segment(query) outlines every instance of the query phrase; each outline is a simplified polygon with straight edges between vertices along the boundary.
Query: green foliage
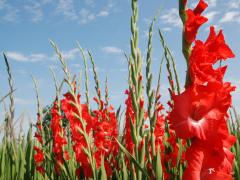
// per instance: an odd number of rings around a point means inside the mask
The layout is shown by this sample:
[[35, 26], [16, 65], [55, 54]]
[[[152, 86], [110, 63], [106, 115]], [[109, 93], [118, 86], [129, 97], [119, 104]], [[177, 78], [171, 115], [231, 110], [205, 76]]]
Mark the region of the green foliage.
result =
[[[161, 8], [160, 7], [153, 20], [149, 32], [149, 41], [148, 45], [146, 73], [148, 85], [146, 89], [149, 102], [148, 105], [148, 113], [150, 121], [150, 129], [143, 129], [143, 111], [139, 106], [139, 102], [143, 93], [142, 82], [138, 81], [138, 75], [142, 75], [142, 65], [141, 52], [138, 46], [138, 29], [136, 25], [138, 17], [138, 5], [136, 5], [137, 0], [132, 0], [132, 6], [133, 14], [131, 17], [131, 29], [133, 37], [131, 37], [131, 55], [127, 58], [129, 65], [129, 79], [128, 80], [134, 111], [140, 115], [135, 118], [135, 125], [131, 119], [132, 138], [134, 139], [135, 149], [132, 154], [128, 152], [124, 143], [124, 133], [120, 129], [120, 121], [121, 117], [120, 106], [116, 113], [116, 118], [118, 122], [118, 132], [119, 136], [117, 142], [119, 145], [119, 153], [114, 157], [117, 161], [117, 167], [114, 163], [110, 162], [110, 166], [113, 170], [113, 175], [108, 179], [113, 180], [145, 180], [150, 179], [149, 174], [156, 180], [163, 180], [163, 164], [165, 166], [167, 174], [174, 175], [168, 180], [180, 180], [186, 167], [186, 162], [181, 163], [181, 157], [182, 151], [186, 152], [186, 146], [182, 146], [182, 140], [176, 138], [179, 148], [179, 152], [177, 158], [177, 166], [172, 168], [170, 159], [168, 163], [165, 158], [164, 164], [161, 161], [161, 151], [159, 145], [156, 153], [154, 131], [156, 124], [156, 114], [151, 112], [156, 110], [157, 98], [159, 87], [156, 92], [150, 92], [153, 78], [153, 74], [150, 74], [152, 45], [151, 46], [153, 24]], [[20, 126], [19, 140], [15, 133], [13, 120], [14, 116], [13, 101], [13, 89], [10, 68], [5, 53], [4, 56], [9, 76], [9, 82], [11, 90], [9, 94], [0, 99], [0, 103], [5, 101], [3, 99], [10, 95], [11, 104], [9, 113], [5, 104], [6, 113], [6, 117], [0, 128], [0, 134], [3, 129], [5, 131], [0, 150], [0, 180], [44, 180], [48, 179], [57, 180], [65, 180], [63, 179], [77, 180], [76, 171], [79, 167], [80, 180], [87, 180], [84, 174], [80, 163], [76, 163], [76, 156], [73, 150], [74, 142], [71, 142], [70, 130], [69, 128], [70, 124], [59, 104], [60, 112], [63, 117], [61, 120], [62, 126], [67, 132], [66, 137], [68, 145], [63, 147], [63, 150], [67, 150], [70, 158], [67, 161], [62, 153], [63, 165], [59, 164], [56, 160], [55, 154], [52, 151], [53, 146], [51, 126], [52, 118], [51, 112], [54, 105], [48, 105], [40, 108], [37, 86], [34, 78], [37, 93], [38, 107], [40, 122], [44, 130], [38, 132], [43, 138], [43, 144], [39, 144], [36, 138], [32, 139], [32, 126], [38, 127], [30, 123], [30, 127], [25, 141], [25, 135], [21, 136], [22, 123], [24, 118], [24, 113], [18, 118], [23, 117]], [[234, 118], [230, 110], [230, 117], [228, 123], [229, 132], [233, 135], [237, 137], [237, 142], [230, 149], [235, 155], [233, 171], [233, 178], [240, 180], [240, 119], [233, 107]], [[97, 180], [106, 180], [108, 175], [104, 163], [104, 155], [101, 155], [101, 166], [96, 170], [96, 162], [91, 159], [91, 150], [89, 147], [88, 157], [94, 170], [92, 179]], [[167, 66], [170, 76], [169, 80], [173, 80], [173, 75], [170, 69], [170, 61], [168, 54], [170, 55], [177, 83], [178, 94], [181, 94], [174, 60], [170, 51], [166, 45], [162, 34], [159, 29], [160, 39], [164, 48], [164, 56], [167, 61]], [[45, 161], [41, 164], [44, 170], [43, 176], [36, 170], [34, 157], [36, 153], [34, 146], [43, 150]], [[167, 141], [170, 137], [168, 124], [166, 120], [164, 137], [165, 155], [174, 151]], [[95, 115], [90, 107], [89, 102], [88, 80], [87, 73], [86, 59], [83, 51], [79, 44], [78, 45], [84, 57], [87, 95], [87, 102], [85, 102], [91, 115], [95, 118]], [[62, 59], [61, 53], [58, 50], [56, 45], [50, 41], [54, 46], [64, 66], [63, 68], [68, 78], [66, 83], [70, 84], [70, 74], [67, 70], [66, 64]], [[94, 62], [90, 52], [88, 51], [92, 61], [97, 89], [99, 91], [99, 84]], [[184, 25], [186, 19], [186, 14], [180, 9], [179, 13]], [[189, 47], [183, 47], [185, 57], [188, 63], [189, 49]], [[108, 105], [108, 100], [107, 78], [106, 80], [105, 97]], [[59, 89], [56, 83], [58, 97], [63, 84], [63, 82]], [[158, 84], [160, 84], [161, 70], [163, 59], [161, 63]], [[56, 174], [55, 163], [59, 168], [59, 176]], [[148, 144], [151, 143], [152, 153], [150, 156]], [[96, 96], [101, 100], [101, 94], [97, 91]], [[137, 87], [135, 93], [132, 89], [132, 85]], [[174, 91], [175, 87], [172, 85], [170, 90]], [[184, 8], [184, 4], [180, 4], [180, 7]], [[190, 146], [190, 141], [188, 141], [187, 146]], [[131, 63], [133, 57], [134, 64]], [[150, 163], [152, 168], [148, 167]]]

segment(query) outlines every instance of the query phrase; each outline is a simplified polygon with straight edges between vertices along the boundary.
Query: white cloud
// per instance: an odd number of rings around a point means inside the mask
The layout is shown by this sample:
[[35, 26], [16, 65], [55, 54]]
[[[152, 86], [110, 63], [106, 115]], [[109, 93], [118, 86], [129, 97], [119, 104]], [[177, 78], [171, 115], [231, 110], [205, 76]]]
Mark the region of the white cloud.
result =
[[29, 58], [26, 57], [20, 53], [16, 52], [7, 52], [5, 53], [7, 58], [10, 58], [18, 61], [22, 61], [26, 62], [29, 61]]
[[237, 8], [235, 9], [239, 8], [240, 2], [239, 0], [231, 0], [228, 4], [230, 9], [231, 8]]
[[102, 50], [108, 53], [122, 53], [123, 51], [123, 50], [113, 46], [108, 46], [100, 48]]
[[6, 13], [1, 19], [0, 17], [0, 21], [3, 20], [5, 21], [17, 23], [20, 22], [19, 17], [17, 13], [19, 12], [19, 9], [16, 8], [11, 6], [10, 4], [7, 4], [5, 0], [1, 0], [0, 3], [0, 10], [3, 9], [7, 10], [6, 11]]
[[238, 17], [234, 19], [234, 21], [240, 23], [240, 17]]
[[[39, 54], [31, 54], [28, 56], [26, 56], [19, 52], [6, 52], [6, 57], [12, 59], [19, 61], [26, 62], [30, 62], [45, 61], [47, 60], [56, 61], [60, 58], [59, 57], [55, 52], [52, 57], [50, 57], [45, 54], [37, 53]], [[76, 57], [76, 53], [78, 52], [80, 53], [79, 49], [77, 48], [67, 51], [61, 51], [63, 59], [68, 59], [72, 60]]]
[[220, 23], [225, 22], [230, 22], [235, 20], [234, 17], [240, 14], [239, 13], [238, 11], [233, 11], [231, 12], [227, 12], [223, 18], [219, 21]]
[[94, 6], [95, 4], [93, 0], [85, 0], [86, 4], [89, 5]]
[[[98, 72], [104, 72], [106, 70], [103, 68], [95, 67], [95, 70]], [[93, 68], [89, 68], [89, 71], [93, 71]]]
[[[80, 12], [82, 18], [79, 22], [79, 24], [83, 24], [87, 23], [87, 17], [89, 13], [89, 10], [87, 10], [83, 8]], [[90, 16], [89, 20], [91, 18]], [[93, 14], [93, 16], [94, 16], [94, 15]]]
[[40, 54], [31, 54], [30, 57], [30, 61], [32, 62], [41, 61], [45, 59], [47, 59], [47, 55], [39, 53]]
[[32, 1], [34, 4], [34, 6], [25, 6], [23, 7], [29, 11], [29, 12], [33, 14], [33, 18], [30, 20], [34, 22], [41, 21], [43, 18], [43, 14], [42, 12], [40, 3], [33, 1]]
[[208, 4], [208, 8], [215, 7], [216, 7], [217, 3], [217, 0], [210, 0], [205, 2]]
[[81, 15], [83, 19], [86, 19], [87, 16], [89, 12], [90, 11], [83, 8], [80, 12]]
[[21, 74], [27, 74], [27, 71], [23, 69], [20, 69], [16, 71], [19, 72]]
[[96, 16], [100, 16], [104, 17], [108, 16], [109, 12], [107, 11], [102, 11]]
[[191, 3], [191, 8], [193, 9], [198, 5], [199, 1], [195, 1], [197, 2]]
[[146, 18], [144, 18], [143, 21], [148, 24], [152, 23], [150, 22], [152, 21]]
[[71, 0], [60, 0], [58, 4], [57, 3], [57, 7], [55, 13], [60, 14], [62, 13], [65, 17], [70, 19], [73, 20], [80, 18], [76, 15], [73, 4], [73, 1]]
[[73, 60], [75, 57], [77, 52], [79, 52], [80, 54], [80, 52], [79, 48], [74, 48], [76, 49], [73, 49], [69, 51], [62, 51], [62, 55], [63, 59], [69, 59]]
[[161, 30], [166, 31], [171, 31], [173, 29], [169, 27], [165, 27], [167, 28], [164, 28]]
[[107, 8], [109, 8], [109, 9], [113, 7], [114, 5], [110, 3], [111, 4], [108, 4]]
[[36, 102], [32, 100], [21, 99], [19, 98], [14, 98], [14, 102], [17, 104], [24, 105], [32, 104], [36, 104]]
[[162, 16], [160, 16], [160, 18], [164, 24], [170, 24], [174, 26], [181, 27], [182, 27], [182, 23], [180, 17], [179, 18], [179, 13], [178, 9], [174, 8], [173, 8], [169, 10], [165, 12], [164, 12]]
[[[115, 6], [114, 4], [111, 3], [111, 0], [106, 9], [106, 12], [108, 12], [108, 11], [113, 8], [113, 11], [114, 13], [121, 12], [122, 11], [119, 6]], [[115, 7], [114, 6], [115, 6]], [[114, 7], [114, 8], [113, 7]]]
[[213, 21], [215, 15], [221, 13], [218, 11], [212, 11], [208, 13], [205, 13], [203, 16], [207, 18], [208, 18], [207, 24], [208, 23], [209, 23]]
[[83, 19], [77, 22], [80, 24], [84, 24], [87, 23], [87, 20], [85, 19]]
[[144, 34], [143, 37], [148, 37], [149, 35], [149, 31], [147, 29], [145, 32], [144, 30]]
[[96, 18], [95, 17], [93, 13], [89, 15], [88, 18], [88, 19], [92, 20]]

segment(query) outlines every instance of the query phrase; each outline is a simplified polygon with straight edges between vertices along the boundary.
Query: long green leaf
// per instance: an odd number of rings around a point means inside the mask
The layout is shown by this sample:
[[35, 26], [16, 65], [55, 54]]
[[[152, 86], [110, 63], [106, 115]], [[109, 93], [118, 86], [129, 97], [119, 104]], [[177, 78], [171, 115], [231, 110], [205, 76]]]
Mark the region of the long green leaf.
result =
[[162, 167], [161, 160], [160, 156], [161, 158], [160, 151], [160, 146], [158, 146], [158, 150], [156, 160], [156, 168], [155, 172], [156, 176], [156, 180], [161, 180], [162, 178], [163, 172]]
[[100, 173], [98, 179], [101, 180], [107, 180], [107, 177], [104, 164], [104, 155], [101, 155], [101, 164]]
[[125, 148], [125, 147], [120, 144], [116, 138], [115, 139], [121, 148], [127, 156], [131, 161], [132, 162], [133, 162], [136, 168], [142, 172], [144, 176], [145, 176], [150, 180], [151, 179], [148, 175], [138, 163], [133, 157]]

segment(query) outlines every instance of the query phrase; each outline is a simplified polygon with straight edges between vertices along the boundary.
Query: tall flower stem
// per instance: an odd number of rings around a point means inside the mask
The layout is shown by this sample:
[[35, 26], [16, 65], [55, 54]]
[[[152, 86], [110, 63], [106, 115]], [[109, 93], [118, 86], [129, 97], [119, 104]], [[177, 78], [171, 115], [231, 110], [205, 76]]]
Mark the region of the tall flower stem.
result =
[[14, 113], [13, 104], [14, 106], [13, 90], [14, 92], [13, 88], [12, 79], [12, 75], [11, 73], [9, 64], [7, 58], [4, 53], [3, 53], [5, 61], [7, 67], [7, 71], [9, 76], [9, 83], [11, 91], [10, 92], [10, 98], [11, 102], [10, 107], [10, 111], [11, 115], [10, 120], [10, 126], [11, 132], [10, 136], [12, 142], [13, 141], [13, 137], [15, 133], [13, 125]]
[[[82, 129], [78, 128], [78, 132], [83, 136], [85, 140], [87, 145], [87, 149], [86, 150], [83, 146], [82, 149], [88, 158], [90, 162], [91, 167], [93, 172], [93, 179], [95, 180], [97, 179], [96, 164], [93, 158], [92, 153], [93, 153], [91, 147], [91, 133], [87, 134], [86, 129], [86, 125], [87, 125], [85, 121], [82, 117], [82, 114], [81, 105], [78, 104], [78, 99], [76, 91], [76, 84], [74, 83], [75, 79], [75, 75], [74, 77], [72, 83], [70, 73], [67, 69], [67, 65], [65, 61], [64, 62], [61, 54], [62, 53], [58, 51], [58, 48], [56, 44], [55, 44], [50, 40], [49, 40], [52, 45], [55, 49], [63, 66], [62, 68], [66, 75], [67, 75], [67, 79], [66, 77], [65, 80], [69, 85], [71, 89], [70, 91], [69, 89], [69, 94], [73, 97], [75, 102], [71, 101], [70, 100], [70, 104], [76, 107], [77, 111], [79, 115], [78, 115], [74, 113], [74, 117], [78, 120], [79, 120], [82, 125], [83, 128]], [[88, 87], [87, 67], [85, 54], [84, 53], [81, 47], [77, 41], [78, 46], [82, 53], [84, 58], [85, 67], [86, 83], [86, 88], [87, 92], [86, 93], [87, 101], [87, 105], [88, 113], [90, 114], [89, 94]]]
[[185, 38], [185, 24], [186, 24], [188, 19], [186, 11], [187, 7], [187, 0], [186, 1], [185, 3], [184, 0], [179, 0], [179, 15], [181, 19], [183, 24], [182, 39], [182, 52], [186, 60], [187, 66], [187, 71], [185, 83], [185, 88], [187, 88], [187, 86], [191, 83], [191, 79], [190, 78], [188, 68], [189, 70], [189, 62], [190, 64], [189, 60], [191, 53], [192, 48], [191, 45], [188, 44]]

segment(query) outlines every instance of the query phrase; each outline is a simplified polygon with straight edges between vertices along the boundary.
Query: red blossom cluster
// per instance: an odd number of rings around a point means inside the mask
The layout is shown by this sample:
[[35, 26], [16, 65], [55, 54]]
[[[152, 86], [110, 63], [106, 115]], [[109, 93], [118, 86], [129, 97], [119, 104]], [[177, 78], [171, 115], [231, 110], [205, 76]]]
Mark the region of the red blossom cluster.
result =
[[[114, 109], [111, 105], [103, 109], [104, 102], [100, 100], [101, 106], [98, 110], [94, 111], [95, 117], [88, 113], [87, 105], [80, 104], [80, 95], [78, 94], [76, 103], [74, 97], [69, 93], [64, 94], [65, 99], [61, 100], [62, 106], [64, 112], [71, 125], [72, 135], [71, 137], [73, 142], [75, 142], [73, 149], [76, 155], [76, 161], [81, 163], [81, 167], [77, 169], [76, 168], [76, 173], [80, 180], [80, 170], [81, 169], [89, 179], [93, 174], [89, 158], [86, 153], [89, 149], [93, 151], [95, 149], [94, 153], [92, 153], [92, 157], [96, 163], [97, 170], [101, 165], [101, 156], [104, 156], [105, 159], [104, 164], [108, 178], [112, 175], [112, 169], [110, 166], [111, 163], [116, 164], [117, 161], [114, 158], [118, 151], [118, 145], [115, 139], [118, 135], [117, 130], [117, 123], [115, 113], [110, 111]], [[90, 138], [89, 140], [94, 142], [88, 147], [84, 133]], [[78, 108], [72, 104], [75, 102], [80, 109], [80, 114]], [[75, 116], [81, 117], [82, 122]], [[84, 122], [87, 126], [82, 126]]]
[[[44, 171], [42, 166], [41, 164], [38, 166], [37, 167], [38, 163], [40, 163], [44, 161], [44, 158], [43, 153], [38, 147], [34, 146], [34, 150], [38, 152], [36, 153], [38, 154], [34, 155], [35, 165], [36, 167], [37, 165], [36, 170], [39, 171], [42, 175]], [[36, 124], [40, 131], [42, 130], [41, 124], [39, 124], [40, 120], [40, 116], [39, 113], [37, 113], [38, 119]], [[41, 136], [36, 132], [35, 131], [35, 136], [33, 137], [37, 137], [38, 141], [42, 144], [43, 144], [43, 141]]]
[[[166, 158], [167, 164], [171, 158], [171, 167], [176, 167], [177, 159], [178, 154], [179, 150], [178, 144], [175, 139], [175, 136], [172, 130], [170, 130], [170, 138], [167, 140], [172, 148], [173, 151], [169, 153], [165, 153], [165, 149], [163, 141], [164, 141], [164, 135], [165, 129], [164, 124], [165, 126], [165, 121], [164, 114], [160, 115], [159, 111], [164, 110], [164, 109], [163, 105], [159, 102], [157, 102], [157, 107], [155, 113], [157, 117], [156, 120], [155, 128], [153, 133], [155, 137], [155, 152], [158, 152], [158, 147], [160, 147], [161, 156], [161, 160], [163, 171], [164, 179], [168, 179], [174, 176], [166, 173], [165, 160]], [[126, 111], [125, 115], [126, 117], [125, 130], [125, 134], [124, 136], [126, 148], [133, 156], [133, 152], [135, 149], [135, 145], [132, 139], [130, 121], [130, 116], [133, 123], [134, 125], [135, 123], [135, 113], [132, 104], [131, 95], [130, 93], [127, 89], [124, 93], [128, 95], [128, 97], [125, 102], [126, 106]], [[148, 146], [149, 153], [153, 161], [153, 156], [151, 142], [150, 143], [149, 141]], [[185, 154], [183, 151], [181, 159], [181, 163], [185, 161]], [[151, 171], [152, 171], [152, 167], [150, 162], [149, 161], [147, 165], [149, 169]], [[140, 107], [143, 108], [144, 102], [145, 101], [140, 100]], [[144, 119], [146, 120], [148, 116], [148, 112], [145, 112]], [[128, 168], [130, 169], [129, 164], [130, 162], [126, 155]], [[158, 95], [156, 100], [159, 100], [161, 96], [162, 95]], [[150, 176], [152, 180], [153, 179], [153, 175], [152, 172]], [[186, 141], [184, 141], [182, 145], [186, 145]], [[147, 163], [147, 155], [145, 155], [145, 159]], [[148, 128], [148, 126], [144, 124], [145, 128]], [[141, 145], [143, 144], [143, 140], [142, 139]], [[138, 149], [140, 150], [140, 146]]]
[[[63, 127], [62, 128], [60, 122], [63, 117], [59, 114], [57, 104], [58, 103], [54, 102], [54, 105], [51, 112], [52, 116], [51, 131], [52, 129], [53, 135], [53, 142], [54, 146], [52, 152], [56, 154], [56, 156], [55, 158], [57, 162], [55, 164], [55, 172], [58, 176], [60, 171], [59, 167], [59, 164], [63, 165], [63, 160], [61, 155], [63, 151], [63, 146], [67, 144], [66, 137], [65, 139], [64, 135], [66, 132]], [[67, 150], [64, 151], [64, 155], [67, 161], [68, 160], [70, 159], [70, 158], [68, 154], [67, 155]]]
[[[81, 95], [78, 94], [77, 98], [77, 102], [75, 102], [74, 97], [69, 93], [67, 93], [63, 95], [66, 99], [61, 100], [62, 105], [62, 109], [64, 112], [66, 117], [69, 121], [71, 125], [70, 126], [72, 131], [72, 135], [71, 137], [73, 142], [75, 142], [75, 145], [73, 146], [73, 150], [76, 154], [76, 161], [81, 163], [82, 164], [81, 168], [85, 174], [86, 176], [91, 177], [92, 173], [92, 171], [89, 159], [84, 151], [84, 149], [88, 149], [87, 143], [85, 138], [84, 135], [79, 132], [79, 130], [84, 131], [85, 131], [87, 135], [92, 134], [92, 128], [96, 120], [95, 118], [94, 118], [88, 113], [86, 105], [82, 104], [80, 104], [80, 99]], [[83, 126], [79, 119], [78, 119], [73, 115], [75, 114], [78, 116], [80, 116], [78, 109], [73, 105], [70, 103], [71, 101], [81, 107], [81, 115], [83, 120], [87, 125], [86, 124], [86, 129], [83, 129]], [[75, 171], [79, 171], [78, 169]], [[92, 148], [94, 147], [89, 147]]]
[[[84, 104], [80, 104], [80, 99], [81, 95], [76, 95], [77, 103], [75, 100], [75, 96], [69, 93], [63, 94], [65, 98], [61, 100], [61, 107], [70, 123], [71, 133], [71, 140], [73, 143], [73, 150], [76, 155], [76, 161], [82, 165], [76, 169], [76, 174], [80, 180], [80, 169], [82, 170], [86, 177], [91, 178], [93, 173], [91, 164], [90, 163], [91, 160], [95, 162], [97, 170], [101, 165], [101, 157], [104, 156], [104, 164], [106, 172], [108, 178], [112, 176], [113, 168], [118, 166], [115, 158], [118, 153], [118, 144], [116, 140], [118, 136], [117, 127], [117, 122], [115, 112], [110, 112], [115, 109], [110, 105], [108, 108], [105, 103], [105, 108], [103, 108], [104, 104], [102, 100], [100, 100], [101, 106], [98, 110], [92, 112], [96, 115], [94, 117], [90, 114], [88, 112], [87, 106]], [[56, 97], [56, 101], [53, 103], [54, 105], [51, 112], [52, 118], [51, 129], [53, 133], [53, 144], [54, 146], [52, 151], [55, 155], [56, 162], [55, 165], [55, 173], [59, 176], [60, 169], [63, 164], [62, 156], [67, 160], [71, 159], [66, 149], [65, 151], [63, 146], [67, 144], [65, 136], [66, 132], [62, 126], [61, 120], [62, 118], [60, 111], [60, 102], [57, 102], [59, 97]], [[38, 153], [34, 156], [36, 169], [43, 175], [43, 168], [41, 164], [37, 164], [44, 161], [43, 153], [40, 149], [35, 146], [34, 149]], [[41, 136], [36, 133], [35, 132], [35, 136], [38, 140], [43, 146], [43, 141]], [[42, 129], [39, 121], [41, 120], [38, 112], [38, 120], [37, 125], [40, 130]], [[93, 155], [89, 160], [88, 152], [89, 152]], [[76, 92], [76, 80], [75, 82], [74, 94]], [[98, 101], [95, 97], [94, 100]], [[110, 167], [114, 165], [114, 167]]]
[[[177, 137], [186, 140], [191, 138], [192, 142], [191, 147], [186, 150], [186, 159], [188, 163], [188, 166], [183, 175], [182, 180], [208, 180], [212, 179], [227, 180], [234, 180], [231, 176], [234, 157], [234, 154], [230, 152], [229, 148], [236, 142], [236, 137], [230, 135], [226, 122], [228, 117], [227, 112], [228, 108], [231, 107], [232, 99], [230, 92], [235, 90], [236, 87], [232, 87], [229, 82], [223, 82], [223, 79], [227, 66], [216, 69], [213, 69], [213, 65], [218, 61], [222, 59], [233, 58], [234, 56], [231, 50], [225, 42], [221, 29], [218, 35], [216, 35], [214, 27], [211, 27], [209, 36], [205, 43], [199, 40], [196, 40], [190, 58], [189, 74], [191, 79], [191, 83], [182, 94], [173, 96], [172, 99], [174, 103], [173, 109], [169, 115], [170, 128], [176, 132]], [[196, 38], [197, 30], [207, 19], [200, 15], [207, 6], [207, 4], [202, 0], [200, 0], [199, 5], [193, 10], [187, 10], [188, 20], [185, 26], [185, 37], [188, 43], [192, 43]]]
[[[112, 170], [110, 166], [111, 163], [113, 163], [117, 169], [118, 166], [117, 161], [115, 158], [118, 153], [118, 144], [115, 139], [118, 135], [117, 128], [117, 123], [116, 119], [115, 112], [109, 112], [114, 109], [111, 105], [107, 108], [103, 109], [103, 102], [104, 101], [100, 100], [101, 106], [98, 111], [92, 111], [95, 113], [97, 120], [95, 125], [93, 128], [94, 132], [95, 130], [94, 137], [93, 135], [95, 142], [94, 140], [95, 145], [98, 150], [95, 153], [95, 155], [98, 167], [100, 167], [101, 163], [101, 157], [103, 154], [105, 159], [108, 158], [108, 162], [105, 161], [104, 164], [106, 172], [108, 179], [112, 174]], [[112, 156], [109, 155], [112, 153]]]
[[42, 174], [43, 174], [43, 170], [44, 171], [41, 165], [37, 166], [38, 164], [39, 163], [43, 162], [44, 161], [44, 157], [42, 151], [38, 148], [35, 146], [34, 145], [34, 150], [37, 151], [37, 154], [35, 155], [34, 156], [35, 163], [36, 169], [37, 170]]

